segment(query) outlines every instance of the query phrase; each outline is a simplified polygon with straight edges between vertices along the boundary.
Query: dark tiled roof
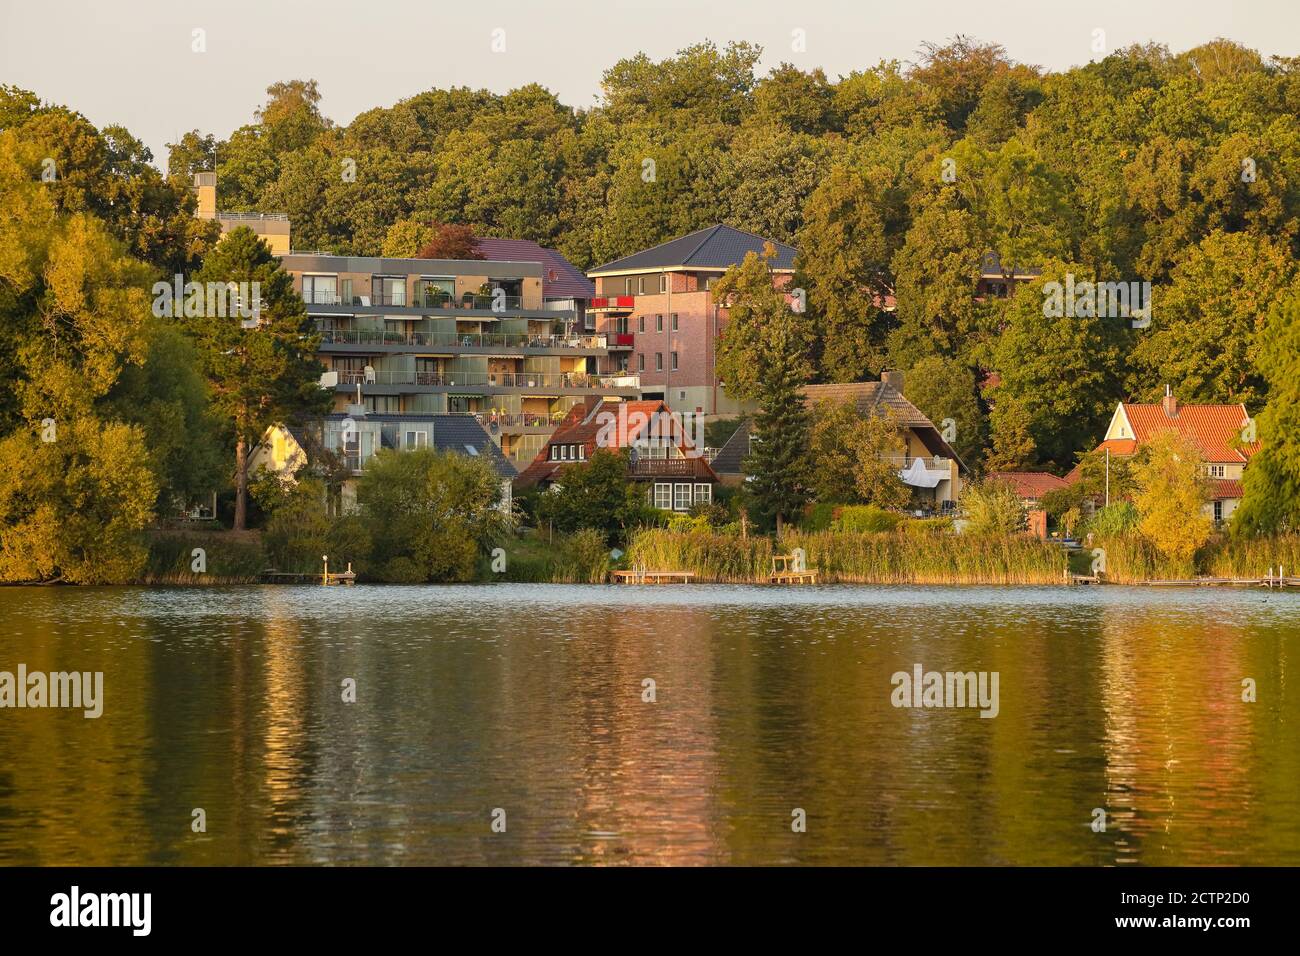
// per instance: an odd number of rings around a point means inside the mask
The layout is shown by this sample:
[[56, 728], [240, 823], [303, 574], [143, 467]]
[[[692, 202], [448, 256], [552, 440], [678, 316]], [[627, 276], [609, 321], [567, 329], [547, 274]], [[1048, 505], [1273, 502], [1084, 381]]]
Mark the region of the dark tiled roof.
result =
[[483, 427], [471, 414], [437, 414], [430, 417], [434, 420], [433, 437], [435, 447], [441, 451], [450, 451], [460, 454], [468, 454], [468, 447], [476, 449], [479, 454], [488, 456], [500, 477], [512, 479], [517, 475], [517, 471]]
[[1003, 265], [998, 252], [990, 251], [980, 261], [981, 276], [985, 278], [1000, 278], [1008, 274], [1013, 278], [1030, 279], [1040, 276], [1042, 272], [1041, 268], [1018, 265], [1011, 266], [1009, 273], [1003, 273]]
[[932, 422], [918, 409], [902, 396], [893, 386], [878, 382], [816, 385], [804, 386], [801, 390], [809, 404], [827, 400], [839, 403], [852, 402], [862, 415], [880, 415], [886, 409], [892, 410], [901, 424], [908, 426], [933, 426]]
[[769, 264], [775, 269], [792, 269], [797, 250], [793, 247], [724, 225], [719, 224], [686, 235], [594, 268], [588, 274], [595, 275], [611, 272], [660, 269], [679, 266], [712, 269], [725, 269], [742, 262], [748, 252], [752, 251], [761, 256], [765, 242], [772, 242], [778, 254]]
[[961, 472], [967, 472], [966, 465], [929, 419], [891, 384], [877, 381], [871, 382], [803, 386], [800, 390], [809, 404], [827, 400], [843, 403], [852, 402], [860, 414], [867, 416], [882, 414], [887, 410], [892, 411], [899, 424], [912, 430], [931, 454], [950, 458], [958, 462]]
[[[433, 441], [435, 449], [463, 455], [469, 455], [468, 447], [474, 448], [476, 454], [486, 456], [491, 462], [500, 477], [512, 479], [517, 475], [517, 469], [512, 465], [476, 418], [469, 414], [441, 414], [375, 413], [366, 414], [361, 420], [400, 426], [405, 423], [431, 423], [433, 427]], [[348, 416], [336, 412], [325, 417], [329, 420], [340, 421]]]
[[595, 287], [591, 281], [557, 251], [543, 247], [530, 240], [479, 238], [476, 247], [486, 261], [539, 261], [543, 267], [543, 295], [547, 298], [566, 298], [589, 299], [595, 296]]
[[720, 474], [737, 475], [744, 474], [743, 465], [744, 460], [750, 453], [750, 424], [748, 420], [740, 424], [719, 450], [711, 463], [715, 472]]

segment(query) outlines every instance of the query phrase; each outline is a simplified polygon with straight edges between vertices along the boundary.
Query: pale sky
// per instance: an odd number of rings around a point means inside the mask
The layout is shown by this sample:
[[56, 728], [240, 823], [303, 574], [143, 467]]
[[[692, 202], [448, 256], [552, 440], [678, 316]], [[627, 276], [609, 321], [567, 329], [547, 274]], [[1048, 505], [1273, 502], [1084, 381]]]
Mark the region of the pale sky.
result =
[[[913, 60], [923, 40], [942, 41], [959, 32], [1002, 44], [1016, 60], [1059, 70], [1093, 59], [1094, 30], [1103, 30], [1107, 50], [1154, 40], [1177, 52], [1222, 35], [1265, 54], [1300, 55], [1300, 0], [961, 0], [554, 0], [545, 3], [520, 0], [84, 0], [0, 0], [0, 82], [32, 90], [44, 99], [79, 110], [98, 126], [119, 122], [146, 142], [162, 166], [166, 144], [191, 128], [223, 138], [250, 120], [268, 85], [279, 80], [317, 78], [325, 114], [338, 123], [430, 88], [465, 85], [499, 92], [537, 81], [573, 107], [594, 104], [602, 72], [618, 60], [642, 51], [657, 60], [697, 41], [749, 40], [763, 46], [762, 72], [784, 60], [803, 68], [822, 67], [832, 79], [887, 59]], [[794, 30], [805, 31], [806, 52], [791, 50]], [[195, 29], [205, 30], [206, 52], [193, 52]], [[504, 30], [505, 51], [492, 52], [493, 31]]]

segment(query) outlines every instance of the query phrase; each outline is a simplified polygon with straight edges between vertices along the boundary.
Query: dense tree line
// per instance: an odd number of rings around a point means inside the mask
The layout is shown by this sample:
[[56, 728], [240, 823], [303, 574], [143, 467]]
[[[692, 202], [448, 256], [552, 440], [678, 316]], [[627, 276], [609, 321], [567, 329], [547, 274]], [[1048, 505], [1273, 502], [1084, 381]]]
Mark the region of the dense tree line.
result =
[[[538, 84], [499, 95], [467, 89], [430, 90], [338, 126], [321, 114], [315, 81], [277, 83], [252, 122], [222, 140], [194, 131], [172, 147], [170, 174], [183, 180], [193, 169], [217, 169], [223, 208], [285, 211], [293, 217], [297, 245], [346, 253], [412, 255], [444, 224], [550, 244], [584, 268], [719, 221], [800, 247], [798, 285], [807, 291], [816, 381], [857, 380], [889, 367], [915, 370], [930, 415], [957, 419], [963, 453], [1002, 466], [1070, 467], [1078, 451], [1096, 439], [1116, 399], [1155, 399], [1169, 383], [1185, 402], [1244, 402], [1258, 412], [1269, 394], [1259, 363], [1262, 317], [1295, 286], [1300, 234], [1300, 63], [1216, 40], [1178, 55], [1152, 43], [1059, 74], [1012, 61], [1001, 47], [962, 37], [922, 48], [915, 63], [884, 62], [833, 80], [786, 63], [758, 76], [759, 47], [700, 43], [657, 63], [642, 53], [608, 68], [596, 107], [572, 110]], [[984, 255], [995, 250], [1006, 269], [1032, 267], [1082, 280], [1151, 282], [1156, 300], [1149, 328], [1106, 317], [1044, 319], [1037, 283], [1007, 302], [973, 295]]]

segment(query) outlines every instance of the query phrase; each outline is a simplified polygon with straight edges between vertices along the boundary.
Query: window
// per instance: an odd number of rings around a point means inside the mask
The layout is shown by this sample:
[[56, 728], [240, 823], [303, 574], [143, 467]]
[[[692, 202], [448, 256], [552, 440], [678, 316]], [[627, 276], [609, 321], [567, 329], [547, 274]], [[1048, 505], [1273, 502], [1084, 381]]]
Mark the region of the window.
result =
[[697, 483], [694, 487], [694, 499], [695, 503], [708, 503], [712, 501], [712, 485], [705, 483]]
[[1222, 522], [1223, 518], [1223, 504], [1222, 500], [1215, 500], [1213, 503], [1213, 517], [1215, 522], [1218, 523]]
[[1215, 478], [1226, 478], [1226, 466], [1222, 464], [1212, 464], [1207, 466], [1207, 470], [1210, 477]]
[[676, 371], [678, 370], [678, 351], [671, 351], [671, 370]]
[[659, 289], [660, 293], [665, 293], [668, 288], [668, 277], [666, 273], [661, 273], [659, 277]]
[[305, 304], [333, 305], [338, 304], [337, 287], [337, 276], [326, 276], [304, 275], [302, 279], [302, 297]]
[[690, 509], [691, 505], [691, 495], [692, 485], [685, 483], [679, 483], [674, 485], [674, 495], [673, 510], [678, 511], [685, 511]]
[[646, 331], [645, 320], [645, 316], [640, 316], [638, 319], [639, 327], [639, 331], [643, 333]]
[[559, 459], [559, 446], [552, 445], [549, 450], [549, 456], [550, 460], [555, 461]]
[[671, 509], [672, 503], [672, 485], [668, 483], [656, 483], [654, 486], [654, 506], [660, 509], [667, 510]]
[[675, 332], [679, 330], [678, 313], [671, 313], [671, 329]]
[[645, 353], [638, 353], [637, 358], [637, 363], [638, 371], [645, 371]]
[[423, 431], [413, 430], [408, 430], [405, 434], [405, 448], [410, 449], [423, 447], [427, 447], [428, 443], [428, 433]]
[[629, 277], [624, 280], [624, 292], [627, 296], [632, 294], [632, 279], [633, 278]]
[[370, 285], [374, 294], [374, 305], [379, 306], [404, 306], [406, 302], [406, 276], [374, 276], [373, 280]]
[[645, 277], [640, 275], [637, 279], [637, 294], [645, 294]]
[[585, 461], [585, 444], [576, 446], [578, 460]]
[[664, 367], [663, 360], [663, 353], [656, 353], [656, 371], [663, 371]]
[[663, 315], [659, 313], [656, 317], [656, 331], [661, 333], [664, 329], [663, 320]]
[[561, 460], [565, 461], [569, 460], [569, 456], [570, 446], [566, 445], [561, 446]]

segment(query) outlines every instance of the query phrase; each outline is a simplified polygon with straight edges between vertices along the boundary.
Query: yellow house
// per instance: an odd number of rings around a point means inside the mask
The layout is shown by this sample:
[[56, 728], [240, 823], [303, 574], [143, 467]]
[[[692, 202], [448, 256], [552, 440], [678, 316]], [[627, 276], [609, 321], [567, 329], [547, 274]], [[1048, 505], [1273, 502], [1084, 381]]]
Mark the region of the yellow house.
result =
[[215, 172], [200, 172], [195, 174], [193, 188], [197, 198], [196, 218], [220, 222], [222, 236], [241, 226], [249, 228], [261, 238], [275, 255], [285, 255], [291, 251], [291, 225], [288, 215], [279, 213], [241, 212], [218, 211], [217, 206], [217, 177]]
[[[1199, 449], [1204, 459], [1205, 472], [1211, 483], [1211, 500], [1205, 507], [1205, 513], [1217, 522], [1226, 521], [1239, 504], [1242, 496], [1241, 481], [1245, 467], [1259, 447], [1253, 436], [1253, 424], [1243, 404], [1183, 405], [1166, 387], [1166, 394], [1160, 403], [1146, 404], [1119, 402], [1098, 450], [1108, 451], [1114, 457], [1127, 458], [1134, 455], [1160, 431], [1175, 430]], [[1079, 475], [1077, 466], [1065, 479], [1072, 482]]]

